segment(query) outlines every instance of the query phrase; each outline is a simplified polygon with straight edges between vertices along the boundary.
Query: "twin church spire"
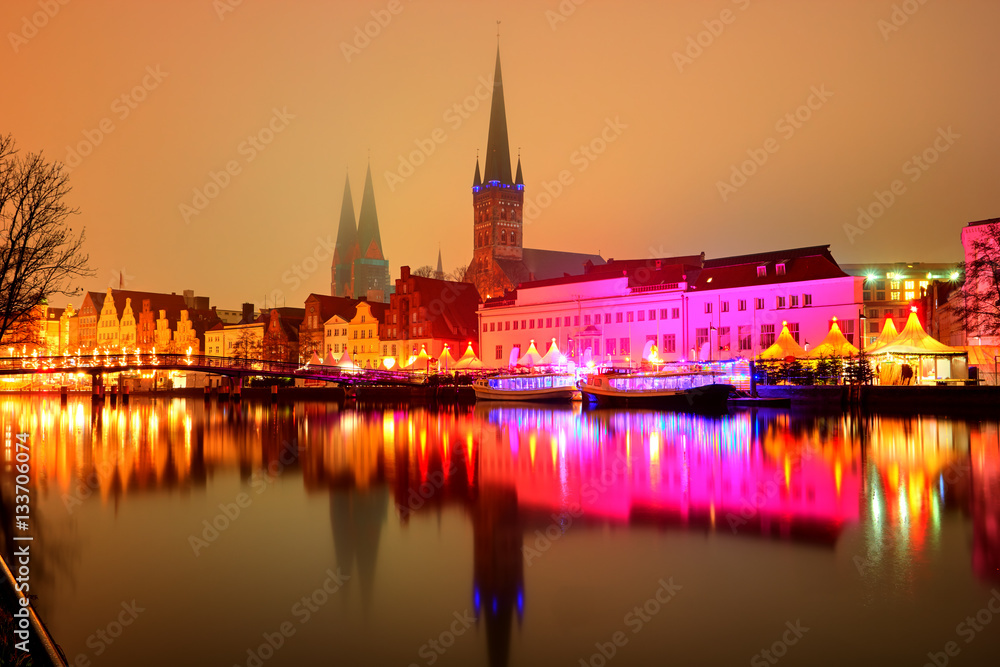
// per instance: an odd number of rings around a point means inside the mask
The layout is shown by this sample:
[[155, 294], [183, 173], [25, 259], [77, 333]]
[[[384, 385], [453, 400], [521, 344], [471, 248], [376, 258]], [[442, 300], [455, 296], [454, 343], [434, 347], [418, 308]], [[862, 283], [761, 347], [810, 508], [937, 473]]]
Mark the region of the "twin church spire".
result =
[[479, 160], [477, 156], [474, 187], [495, 182], [504, 185], [523, 185], [520, 160], [518, 155], [516, 176], [512, 177], [509, 143], [503, 89], [500, 52], [498, 44], [496, 59], [489, 129], [485, 160], [485, 167], [481, 178]]
[[349, 177], [346, 177], [337, 239], [333, 257], [331, 291], [332, 295], [381, 301], [385, 300], [389, 286], [388, 263], [385, 259], [382, 247], [370, 163], [367, 169], [360, 211], [356, 224]]

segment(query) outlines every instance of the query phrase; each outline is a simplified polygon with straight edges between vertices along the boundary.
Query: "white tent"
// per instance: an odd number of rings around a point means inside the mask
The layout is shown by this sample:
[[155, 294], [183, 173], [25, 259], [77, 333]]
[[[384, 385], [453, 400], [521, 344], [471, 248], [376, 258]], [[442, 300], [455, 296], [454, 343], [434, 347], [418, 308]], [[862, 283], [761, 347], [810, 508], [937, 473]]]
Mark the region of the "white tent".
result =
[[309, 365], [321, 365], [321, 361], [319, 357], [317, 352], [314, 350], [312, 353], [308, 362]]
[[346, 348], [343, 354], [337, 363], [337, 366], [341, 368], [357, 368], [357, 367]]
[[758, 356], [762, 359], [774, 359], [781, 360], [790, 357], [802, 358], [808, 355], [806, 352], [792, 337], [788, 328], [787, 323], [783, 323], [783, 327], [776, 341]]
[[551, 346], [544, 356], [543, 355], [538, 365], [549, 366], [560, 366], [565, 365], [566, 359], [564, 355], [562, 355], [556, 343], [556, 339], [552, 339]]
[[426, 349], [423, 345], [419, 354], [409, 360], [409, 362], [406, 367], [407, 370], [424, 371], [428, 371], [430, 356], [427, 352]]
[[328, 353], [325, 359], [322, 363], [328, 366], [337, 366], [337, 359], [333, 353], [331, 349]]
[[538, 352], [533, 340], [532, 340], [527, 351], [525, 353], [518, 361], [518, 366], [532, 367], [541, 364], [542, 357]]
[[454, 369], [456, 362], [450, 351], [450, 347], [446, 344], [438, 360], [438, 372], [446, 372]]
[[471, 369], [482, 368], [483, 366], [482, 362], [476, 357], [471, 343], [469, 343], [466, 352], [454, 363], [454, 368], [459, 369]]

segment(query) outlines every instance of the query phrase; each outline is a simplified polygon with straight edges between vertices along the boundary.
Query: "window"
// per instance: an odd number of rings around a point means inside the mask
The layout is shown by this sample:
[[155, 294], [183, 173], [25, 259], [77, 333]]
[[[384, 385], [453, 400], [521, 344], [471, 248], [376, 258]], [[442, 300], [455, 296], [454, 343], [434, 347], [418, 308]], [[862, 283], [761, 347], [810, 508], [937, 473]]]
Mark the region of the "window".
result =
[[495, 323], [492, 323], [492, 321], [489, 325], [489, 331], [495, 331]]
[[552, 326], [552, 318], [546, 318], [546, 327], [551, 328]]
[[898, 291], [891, 291], [890, 294], [890, 300], [892, 301], [896, 301], [900, 300], [900, 292]]
[[589, 315], [584, 315], [584, 325], [588, 327], [591, 323], [591, 316]]
[[607, 355], [611, 356], [615, 354], [615, 338], [608, 338], [605, 342], [605, 350]]
[[659, 315], [659, 319], [664, 320], [668, 319], [668, 309], [664, 308], [660, 310]]
[[909, 280], [904, 282], [904, 289], [907, 290], [914, 290], [915, 288], [915, 281], [911, 280]]
[[868, 320], [868, 329], [869, 333], [877, 334], [879, 331], [880, 324], [878, 321]]
[[720, 350], [728, 350], [730, 347], [730, 327], [719, 327], [718, 332], [717, 342]]
[[623, 314], [622, 312], [619, 312], [615, 313], [615, 319], [616, 323], [622, 323], [623, 321]]
[[751, 326], [747, 325], [741, 325], [738, 329], [738, 348], [740, 352], [747, 352], [752, 350], [752, 333]]
[[777, 296], [776, 299], [776, 308], [781, 309], [786, 307], [786, 300], [784, 296]]
[[883, 291], [877, 291], [876, 294], [875, 300], [878, 301], [884, 301], [885, 299], [885, 292]]
[[679, 319], [680, 315], [680, 309], [678, 308], [672, 308], [671, 311], [671, 319]]
[[604, 323], [606, 324], [610, 324], [611, 322], [611, 314], [609, 313], [605, 313], [604, 316]]
[[812, 305], [812, 295], [810, 294], [804, 294], [803, 297], [803, 305], [807, 307]]
[[656, 320], [656, 309], [649, 309], [648, 314], [648, 318], [651, 322]]
[[761, 326], [761, 347], [765, 349], [774, 344], [775, 340], [775, 324], [766, 324]]
[[[511, 328], [511, 321], [507, 320], [505, 324], [505, 330], [508, 330], [508, 332]], [[516, 326], [516, 321], [515, 324]]]
[[760, 277], [766, 277], [766, 265], [762, 265], [757, 267], [757, 276]]
[[664, 334], [663, 338], [663, 342], [662, 351], [665, 353], [676, 353], [676, 334]]
[[502, 359], [503, 357], [503, 346], [501, 345], [496, 345], [495, 352], [496, 356], [494, 357], [498, 360]]
[[900, 288], [900, 281], [890, 281], [890, 290], [899, 290]]
[[786, 268], [784, 263], [779, 263], [777, 264], [776, 265], [776, 275], [785, 275], [785, 270]]
[[620, 355], [630, 355], [630, 338], [624, 337], [620, 339]]
[[626, 314], [626, 321], [629, 322], [633, 322], [634, 320], [634, 315], [633, 311], [628, 311]]
[[849, 343], [854, 344], [855, 325], [855, 321], [853, 320], [840, 321], [842, 332]]
[[799, 296], [797, 295], [792, 295], [789, 297], [790, 301], [790, 307], [798, 307], [799, 303]]
[[518, 330], [519, 326], [519, 321], [515, 320], [513, 322], [513, 330]]
[[711, 314], [713, 311], [712, 306], [713, 308], [713, 304], [710, 302], [706, 302], [704, 305], [704, 310], [705, 314]]
[[737, 307], [738, 311], [745, 311], [746, 309], [746, 300], [740, 299], [737, 303]]
[[696, 328], [695, 332], [696, 332], [695, 341], [696, 351], [700, 352], [700, 348], [709, 342], [709, 329], [706, 327], [702, 328]]
[[564, 318], [563, 325], [567, 327], [570, 326], [570, 318], [569, 316], [565, 316]]
[[800, 343], [799, 334], [799, 323], [788, 323], [789, 332], [792, 336], [796, 343]]
[[641, 322], [645, 320], [645, 312], [644, 310], [640, 310], [638, 311], [637, 312], [637, 319], [640, 323]]
[[395, 344], [394, 343], [391, 347], [392, 354], [394, 357], [397, 353], [397, 348]]
[[908, 291], [904, 293], [904, 298], [907, 300], [913, 300], [915, 297], [915, 292], [911, 291]]
[[728, 313], [729, 311], [729, 302], [727, 301], [722, 301], [720, 307], [720, 312], [724, 313]]
[[384, 344], [383, 343], [382, 350], [382, 354], [383, 356], [387, 356], [388, 352], [388, 345]]
[[574, 326], [579, 327], [580, 325], [580, 317], [581, 316], [577, 315], [575, 316], [574, 317]]
[[535, 319], [530, 319], [529, 322], [529, 328], [533, 329], [535, 326]]
[[755, 309], [758, 310], [763, 310], [764, 308], [764, 299], [762, 298], [755, 298]]

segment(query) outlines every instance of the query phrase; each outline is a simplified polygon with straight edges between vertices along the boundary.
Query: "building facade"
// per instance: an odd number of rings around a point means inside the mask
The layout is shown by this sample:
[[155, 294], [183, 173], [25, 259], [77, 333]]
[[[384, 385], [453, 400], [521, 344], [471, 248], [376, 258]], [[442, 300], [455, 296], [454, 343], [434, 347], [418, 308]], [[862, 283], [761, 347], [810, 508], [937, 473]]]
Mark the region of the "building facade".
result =
[[475, 346], [478, 341], [476, 313], [480, 298], [475, 286], [469, 283], [440, 280], [412, 275], [408, 266], [401, 268], [401, 277], [396, 280], [395, 289], [379, 329], [379, 337], [382, 357], [392, 357], [396, 367], [404, 366], [423, 349], [433, 358], [439, 358], [446, 345], [450, 348], [451, 354], [457, 358], [471, 341]]
[[363, 368], [379, 368], [382, 360], [379, 337], [379, 329], [380, 321], [384, 316], [386, 308], [385, 304], [360, 301], [357, 305], [355, 313], [346, 327], [347, 335], [347, 346], [355, 364]]
[[841, 266], [845, 273], [865, 279], [863, 293], [865, 320], [865, 343], [870, 344], [877, 340], [886, 317], [893, 317], [898, 327], [905, 323], [911, 308], [934, 281], [957, 281], [960, 274], [959, 262], [946, 263], [902, 262], [896, 263], [847, 264]]
[[543, 355], [554, 342], [571, 361], [636, 365], [653, 344], [660, 358], [667, 361], [707, 361], [754, 357], [773, 343], [785, 322], [798, 343], [806, 347], [820, 344], [835, 317], [848, 340], [858, 345], [863, 279], [843, 273], [825, 246], [820, 246], [708, 260], [701, 256], [615, 261], [593, 268], [585, 274], [522, 284], [515, 293], [485, 302], [479, 311], [481, 359], [486, 366], [504, 367], [526, 351], [532, 341]]

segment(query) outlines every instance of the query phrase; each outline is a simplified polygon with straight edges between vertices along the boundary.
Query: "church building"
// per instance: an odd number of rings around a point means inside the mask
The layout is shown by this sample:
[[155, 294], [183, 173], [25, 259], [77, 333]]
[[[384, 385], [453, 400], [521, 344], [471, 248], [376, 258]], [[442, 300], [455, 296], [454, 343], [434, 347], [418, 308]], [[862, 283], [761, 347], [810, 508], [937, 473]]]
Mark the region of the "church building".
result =
[[474, 255], [468, 269], [467, 279], [475, 285], [482, 299], [501, 296], [522, 282], [583, 274], [585, 267], [606, 263], [599, 255], [524, 248], [523, 232], [524, 184], [519, 156], [515, 173], [512, 173], [501, 71], [499, 46], [497, 52], [485, 168], [481, 173], [477, 157], [473, 187], [473, 235]]
[[367, 170], [359, 219], [356, 225], [349, 176], [346, 180], [338, 233], [331, 270], [331, 296], [365, 299], [375, 302], [388, 302], [389, 278], [388, 263], [383, 254], [370, 166]]

